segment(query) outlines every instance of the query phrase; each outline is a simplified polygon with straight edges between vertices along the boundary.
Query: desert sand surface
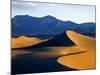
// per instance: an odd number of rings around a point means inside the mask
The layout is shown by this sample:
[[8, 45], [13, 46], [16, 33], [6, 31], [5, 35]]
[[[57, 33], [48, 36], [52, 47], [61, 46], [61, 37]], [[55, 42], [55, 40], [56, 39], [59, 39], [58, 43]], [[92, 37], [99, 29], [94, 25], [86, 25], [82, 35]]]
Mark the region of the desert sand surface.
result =
[[96, 61], [95, 56], [96, 56], [95, 53], [96, 53], [95, 50], [91, 50], [83, 53], [75, 54], [67, 56], [60, 57], [57, 61], [61, 64], [68, 67], [73, 68], [80, 70], [89, 69], [95, 69], [96, 68], [96, 64], [95, 59]]
[[30, 51], [26, 50], [12, 50], [12, 56], [13, 58], [19, 56], [19, 55], [30, 54], [30, 53], [34, 56], [36, 56], [42, 58], [47, 58], [56, 57], [60, 56], [73, 54], [76, 53], [84, 52], [85, 51], [81, 49], [77, 46], [72, 46], [70, 47], [48, 47], [40, 48], [36, 48]]
[[23, 50], [12, 50], [12, 56], [11, 54], [12, 58], [13, 59], [17, 57], [17, 56], [27, 54], [31, 53], [31, 52]]
[[67, 34], [72, 41], [78, 46], [82, 49], [87, 50], [85, 52], [77, 54], [75, 54], [67, 56], [68, 55], [58, 58], [58, 60], [57, 61], [61, 64], [65, 66], [66, 66], [77, 69], [81, 70], [84, 69], [95, 69], [96, 67], [96, 54], [95, 56], [96, 52], [96, 48], [95, 44], [96, 40], [93, 38], [89, 37], [76, 33], [72, 31], [68, 31]]
[[[16, 50], [14, 50], [12, 49], [12, 74], [23, 74], [23, 73], [55, 72], [55, 71], [71, 71], [71, 70], [84, 70], [84, 69], [95, 69], [96, 67], [95, 65], [97, 64], [95, 63], [95, 58], [96, 58], [95, 56], [96, 56], [95, 54], [96, 54], [96, 46], [95, 46], [95, 42], [96, 42], [95, 38], [91, 38], [92, 37], [85, 36], [72, 31], [68, 31], [68, 32], [66, 32], [66, 35], [68, 35], [68, 37], [72, 40], [72, 42], [74, 42], [76, 44], [72, 46], [59, 46], [59, 47], [54, 46], [54, 47], [41, 47], [41, 48], [32, 48], [32, 50], [28, 50], [28, 49], [26, 49], [24, 50], [24, 49], [16, 49]], [[23, 37], [20, 37], [19, 39], [18, 38], [13, 38], [13, 41], [15, 41], [14, 39], [18, 39], [18, 41], [16, 40], [16, 42], [18, 42], [19, 44], [18, 45], [16, 45], [16, 47], [28, 46], [28, 45], [34, 45], [34, 40], [32, 39], [31, 40], [29, 38], [27, 38], [28, 39], [27, 41], [29, 42], [26, 42], [26, 39], [25, 39], [26, 37], [24, 37], [24, 40]], [[22, 45], [20, 45], [20, 43], [22, 43]], [[15, 42], [11, 44], [14, 44]], [[22, 39], [20, 39], [20, 38], [22, 38]], [[29, 39], [30, 41], [28, 41]], [[41, 42], [41, 40], [39, 42]], [[25, 45], [23, 45], [24, 43]], [[15, 48], [15, 46], [13, 46]], [[35, 41], [37, 42], [36, 40]], [[42, 41], [43, 42], [43, 40]], [[30, 43], [30, 42], [32, 42]], [[21, 41], [20, 41], [21, 40]], [[33, 40], [33, 41], [32, 40]], [[24, 42], [25, 41], [25, 42]], [[44, 67], [45, 66], [45, 67]]]
[[11, 41], [11, 47], [13, 48], [17, 48], [30, 46], [34, 44], [37, 44], [43, 41], [44, 40], [42, 40], [38, 38], [32, 38], [34, 37], [30, 38], [32, 37], [21, 36], [17, 38], [12, 38]]
[[86, 50], [95, 50], [96, 48], [96, 39], [94, 38], [83, 35], [77, 33], [73, 31], [68, 31], [66, 32], [68, 36], [75, 44], [81, 48], [82, 48]]
[[66, 71], [75, 70], [75, 69], [64, 66], [58, 63], [57, 60], [59, 57], [66, 55], [71, 55], [71, 54], [84, 52], [83, 50], [79, 50], [81, 49], [76, 46], [71, 46], [73, 47], [51, 47], [37, 48], [30, 51], [26, 50], [12, 50], [13, 53], [12, 56], [13, 54], [12, 59], [12, 73], [15, 74], [31, 73], [47, 72], [63, 71]]
[[32, 73], [47, 72], [63, 71], [68, 71], [75, 70], [75, 69], [64, 66], [58, 63], [57, 60], [58, 58], [65, 55], [69, 55], [71, 54], [84, 52], [83, 50], [79, 50], [81, 49], [76, 46], [71, 46], [73, 47], [51, 47], [37, 48], [30, 51], [26, 50], [12, 50], [12, 74], [17, 74]]

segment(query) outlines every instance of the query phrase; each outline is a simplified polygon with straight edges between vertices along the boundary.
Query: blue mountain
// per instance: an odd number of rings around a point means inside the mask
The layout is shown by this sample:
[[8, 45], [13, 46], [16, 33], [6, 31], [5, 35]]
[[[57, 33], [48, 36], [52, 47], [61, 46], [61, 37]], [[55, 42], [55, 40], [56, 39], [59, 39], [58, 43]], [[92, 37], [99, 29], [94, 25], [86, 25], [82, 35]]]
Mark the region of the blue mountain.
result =
[[12, 17], [11, 24], [12, 22], [11, 28], [12, 32], [12, 36], [19, 36], [23, 35], [28, 36], [33, 36], [37, 37], [48, 38], [48, 37], [60, 34], [68, 30], [72, 30], [77, 32], [88, 36], [95, 37], [95, 31], [96, 27], [95, 23], [90, 22], [79, 24], [75, 23], [71, 21], [63, 21], [56, 18], [52, 16], [48, 15], [40, 18], [36, 17], [34, 17], [27, 15], [19, 15], [15, 16], [13, 19]]

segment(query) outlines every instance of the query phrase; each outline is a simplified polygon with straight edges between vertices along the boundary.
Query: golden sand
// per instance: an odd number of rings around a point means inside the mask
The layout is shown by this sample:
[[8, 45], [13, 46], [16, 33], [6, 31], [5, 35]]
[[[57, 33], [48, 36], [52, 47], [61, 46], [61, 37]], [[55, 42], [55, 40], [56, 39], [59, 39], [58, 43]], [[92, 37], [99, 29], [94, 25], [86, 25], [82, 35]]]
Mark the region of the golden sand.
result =
[[51, 57], [58, 56], [69, 55], [75, 53], [83, 52], [84, 51], [79, 48], [80, 47], [75, 46], [71, 46], [73, 47], [47, 47], [34, 49], [33, 51], [37, 51], [38, 52], [34, 54], [37, 55], [38, 55], [42, 57]]
[[96, 54], [95, 56], [96, 52], [96, 50], [95, 46], [96, 48], [95, 44], [96, 40], [93, 38], [79, 34], [72, 31], [68, 31], [67, 34], [70, 39], [78, 46], [83, 50], [83, 49], [86, 50], [85, 52], [77, 54], [70, 55], [66, 56], [68, 55], [59, 58], [57, 61], [61, 64], [65, 66], [77, 69], [81, 70], [84, 69], [95, 69], [96, 67], [96, 59], [95, 61], [96, 57]]
[[93, 38], [79, 34], [72, 31], [67, 31], [67, 34], [70, 39], [77, 45], [84, 49], [85, 50], [95, 50], [96, 48], [96, 40], [97, 39]]
[[[67, 67], [78, 69], [80, 70], [85, 69], [95, 69], [96, 67], [95, 59], [96, 57], [96, 39], [86, 36], [76, 33], [72, 31], [68, 31], [66, 35], [68, 35], [68, 36], [76, 45], [77, 46], [63, 47], [48, 47], [33, 49], [33, 51], [17, 50], [12, 50], [12, 57], [14, 58], [20, 55], [32, 53], [30, 54], [33, 54], [33, 56], [38, 56], [42, 58], [48, 58], [55, 57], [59, 57], [57, 61], [59, 63], [62, 65], [66, 66]], [[16, 48], [28, 46], [39, 43], [39, 42], [43, 42], [43, 41], [37, 38], [30, 38], [23, 36], [16, 38], [12, 38], [12, 48]]]
[[42, 40], [38, 38], [30, 38], [25, 36], [21, 36], [17, 38], [12, 38], [11, 41], [11, 47], [14, 48], [18, 48], [23, 47], [30, 46], [34, 44], [37, 44], [43, 41], [44, 40]]
[[57, 61], [61, 64], [68, 67], [78, 69], [80, 70], [85, 69], [95, 69], [96, 67], [95, 53], [95, 50], [91, 50], [83, 53], [77, 54], [75, 54], [67, 56], [60, 57]]
[[80, 50], [80, 48], [76, 46], [71, 46], [73, 47], [46, 47], [33, 49], [32, 51], [22, 50], [12, 50], [12, 57], [16, 57], [20, 55], [26, 54], [30, 54], [29, 53], [33, 54], [33, 56], [38, 56], [42, 58], [48, 58], [55, 57], [59, 57], [65, 55], [69, 55], [75, 53], [83, 52], [83, 50]]

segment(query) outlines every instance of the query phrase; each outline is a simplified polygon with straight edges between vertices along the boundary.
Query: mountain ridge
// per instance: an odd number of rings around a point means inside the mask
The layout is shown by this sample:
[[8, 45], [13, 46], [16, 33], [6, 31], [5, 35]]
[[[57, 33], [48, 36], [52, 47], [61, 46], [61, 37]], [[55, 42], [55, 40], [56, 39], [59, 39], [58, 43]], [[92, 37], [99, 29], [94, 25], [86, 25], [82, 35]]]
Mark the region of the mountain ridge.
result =
[[[29, 35], [33, 36], [31, 35], [45, 34], [49, 35], [53, 34], [57, 35], [55, 34], [60, 34], [66, 31], [67, 30], [71, 30], [82, 33], [83, 34], [90, 33], [88, 34], [87, 35], [95, 37], [95, 27], [96, 29], [95, 23], [91, 22], [81, 23], [82, 24], [75, 23], [71, 21], [64, 21], [60, 20], [55, 17], [49, 15], [42, 17], [34, 17], [27, 15], [18, 15], [14, 17], [13, 17], [11, 21], [12, 25], [11, 29], [12, 31], [12, 35], [20, 35], [18, 36], [23, 35], [27, 35], [25, 36]], [[90, 34], [92, 35], [89, 35]]]

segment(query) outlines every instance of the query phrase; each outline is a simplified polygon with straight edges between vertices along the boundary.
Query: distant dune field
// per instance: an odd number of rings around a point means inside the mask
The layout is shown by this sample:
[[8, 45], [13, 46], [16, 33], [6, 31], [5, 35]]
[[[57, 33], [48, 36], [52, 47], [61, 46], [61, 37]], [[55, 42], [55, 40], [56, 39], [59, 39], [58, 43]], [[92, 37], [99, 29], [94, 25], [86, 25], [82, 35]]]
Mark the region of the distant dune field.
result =
[[83, 50], [85, 50], [85, 52], [77, 54], [75, 54], [67, 56], [68, 55], [59, 58], [57, 61], [61, 64], [65, 66], [67, 66], [71, 68], [80, 69], [78, 70], [87, 69], [95, 69], [96, 67], [96, 54], [95, 56], [96, 52], [96, 45], [95, 44], [96, 40], [93, 38], [89, 37], [76, 33], [72, 31], [68, 31], [67, 34], [72, 41]]
[[11, 41], [11, 47], [13, 48], [17, 48], [30, 46], [34, 44], [37, 44], [43, 41], [44, 40], [42, 40], [38, 38], [32, 38], [24, 36], [21, 36], [17, 38], [12, 38]]

